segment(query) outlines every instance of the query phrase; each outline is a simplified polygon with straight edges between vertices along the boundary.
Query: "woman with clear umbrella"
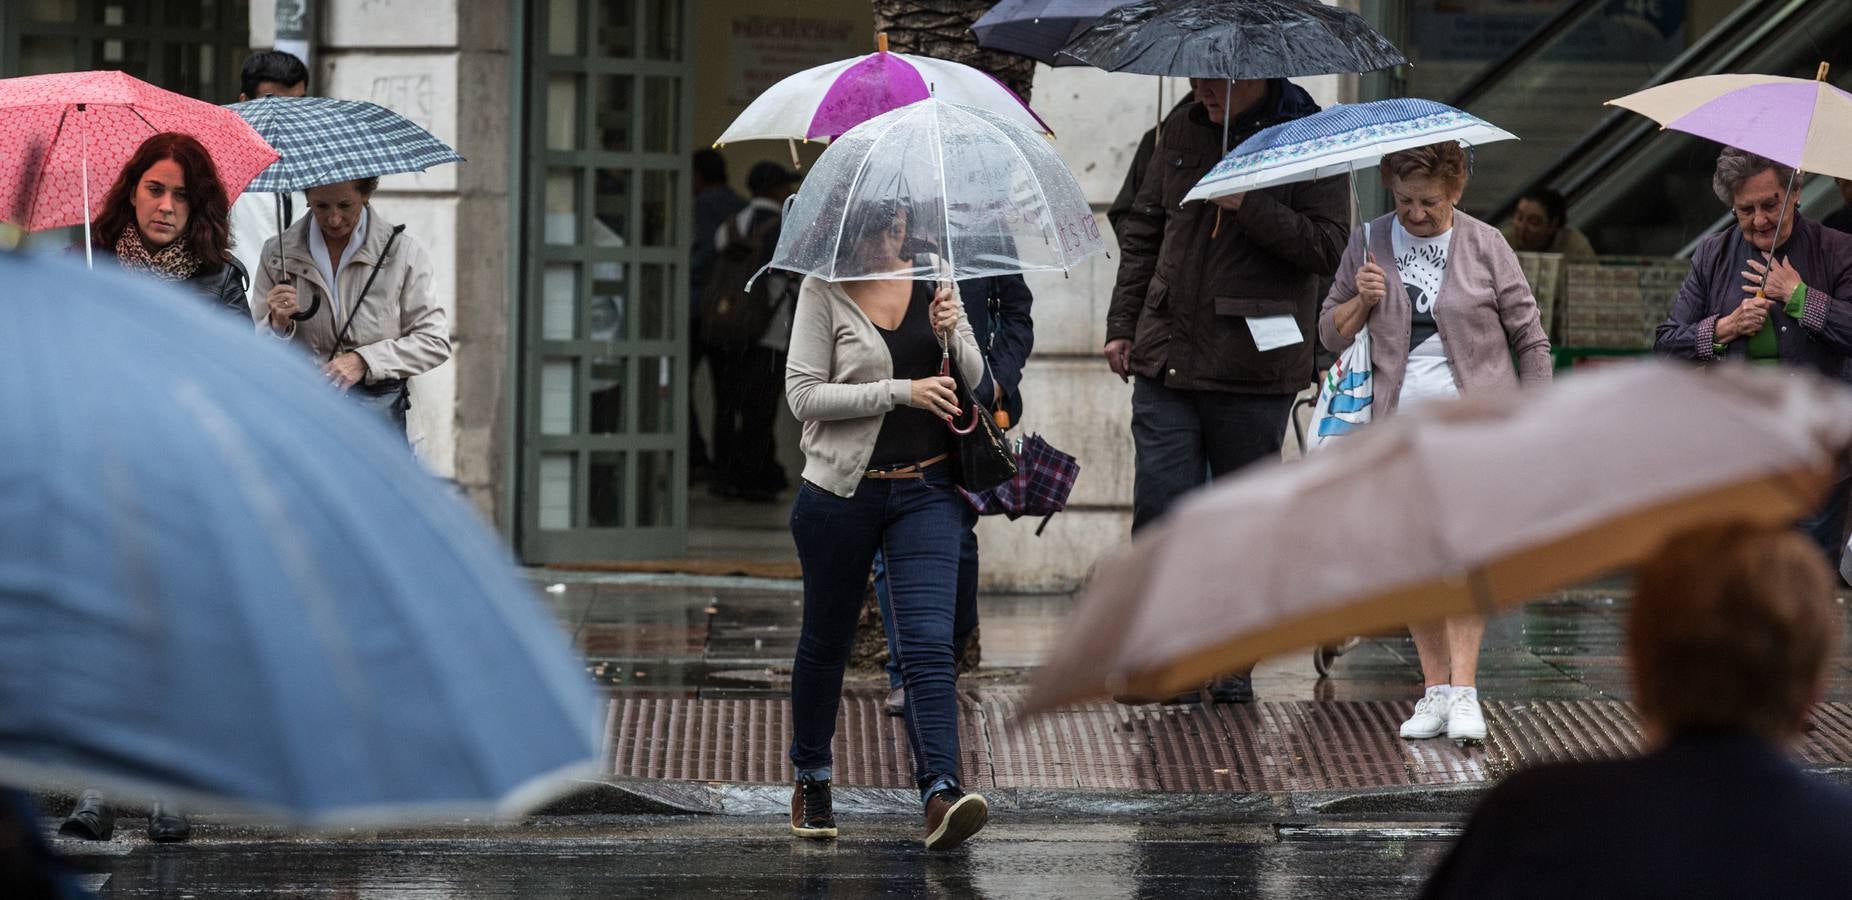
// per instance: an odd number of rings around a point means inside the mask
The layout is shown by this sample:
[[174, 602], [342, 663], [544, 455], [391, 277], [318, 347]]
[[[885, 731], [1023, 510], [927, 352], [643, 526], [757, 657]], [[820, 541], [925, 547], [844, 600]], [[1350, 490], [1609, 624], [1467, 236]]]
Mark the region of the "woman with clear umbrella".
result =
[[[1549, 342], [1532, 295], [1514, 253], [1497, 229], [1456, 209], [1466, 187], [1469, 165], [1466, 152], [1453, 140], [1388, 154], [1380, 161], [1381, 180], [1394, 197], [1395, 209], [1354, 232], [1318, 321], [1320, 339], [1329, 350], [1342, 353], [1368, 324], [1374, 385], [1373, 416], [1380, 416], [1459, 396], [1512, 387], [1549, 384], [1552, 369]], [[1487, 734], [1476, 687], [1478, 654], [1486, 623], [1483, 614], [1410, 624], [1425, 683], [1424, 695], [1400, 730], [1402, 738], [1423, 739], [1445, 734], [1456, 742], [1482, 741]]]
[[833, 838], [838, 833], [831, 805], [831, 749], [846, 666], [873, 559], [880, 549], [904, 684], [905, 723], [925, 815], [925, 845], [930, 851], [954, 847], [983, 827], [989, 811], [982, 797], [964, 792], [959, 767], [953, 638], [964, 502], [954, 485], [977, 490], [995, 485], [996, 464], [1013, 469], [1002, 440], [969, 390], [984, 373], [984, 361], [954, 284], [968, 278], [1071, 267], [1104, 247], [1095, 220], [1075, 178], [1039, 132], [995, 112], [928, 99], [883, 114], [846, 131], [820, 157], [790, 208], [770, 267], [804, 274], [796, 306], [785, 380], [788, 404], [803, 424], [805, 467], [790, 522], [804, 572], [804, 619], [793, 671], [791, 760], [796, 772], [790, 828], [802, 838]]
[[831, 798], [833, 740], [843, 679], [875, 552], [883, 550], [905, 684], [906, 727], [925, 815], [927, 849], [950, 849], [980, 829], [988, 816], [983, 797], [963, 792], [959, 769], [953, 628], [963, 504], [947, 472], [947, 418], [961, 413], [952, 378], [940, 372], [942, 358], [956, 364], [969, 384], [980, 380], [983, 358], [952, 283], [909, 275], [938, 263], [935, 254], [915, 254], [927, 213], [901, 200], [863, 204], [850, 213], [839, 251], [843, 270], [871, 273], [850, 281], [805, 277], [799, 291], [786, 371], [788, 405], [803, 424], [804, 472], [790, 520], [805, 579], [804, 619], [793, 672], [791, 761], [797, 772], [790, 827], [800, 837], [825, 839], [837, 836]]
[[379, 215], [370, 202], [380, 179], [372, 177], [308, 188], [305, 193], [310, 214], [265, 244], [253, 294], [252, 313], [260, 330], [312, 353], [331, 385], [378, 410], [403, 432], [410, 403], [408, 379], [442, 365], [452, 354], [446, 315], [435, 295], [433, 263], [421, 243]]

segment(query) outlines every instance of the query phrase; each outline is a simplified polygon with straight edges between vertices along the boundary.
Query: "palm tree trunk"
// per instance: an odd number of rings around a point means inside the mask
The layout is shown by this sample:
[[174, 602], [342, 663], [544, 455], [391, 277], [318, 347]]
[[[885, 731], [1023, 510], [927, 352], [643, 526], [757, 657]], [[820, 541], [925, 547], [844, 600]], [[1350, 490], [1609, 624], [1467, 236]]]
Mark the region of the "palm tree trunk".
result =
[[891, 50], [940, 58], [969, 65], [995, 77], [1028, 103], [1035, 69], [1035, 60], [1013, 54], [980, 48], [968, 27], [995, 4], [995, 0], [873, 0], [876, 31], [887, 33]]
[[[992, 75], [1028, 103], [1036, 64], [1033, 60], [1013, 54], [980, 48], [969, 27], [993, 5], [996, 0], [873, 0], [875, 30], [887, 34], [890, 50], [944, 59], [968, 65]], [[863, 615], [860, 619], [851, 664], [858, 668], [879, 668], [887, 659], [883, 625], [871, 580]], [[965, 672], [975, 669], [981, 659], [980, 630], [974, 630], [958, 654], [958, 671]]]

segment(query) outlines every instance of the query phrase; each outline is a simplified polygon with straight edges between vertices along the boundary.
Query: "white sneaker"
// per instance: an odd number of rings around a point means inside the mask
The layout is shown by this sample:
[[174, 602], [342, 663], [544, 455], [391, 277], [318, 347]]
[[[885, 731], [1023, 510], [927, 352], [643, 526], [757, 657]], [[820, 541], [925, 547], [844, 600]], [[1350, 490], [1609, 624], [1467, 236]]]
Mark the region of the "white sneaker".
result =
[[1455, 689], [1450, 710], [1447, 717], [1447, 734], [1450, 739], [1462, 742], [1483, 743], [1487, 731], [1476, 689], [1469, 687]]
[[1405, 739], [1424, 739], [1436, 737], [1447, 727], [1453, 700], [1449, 686], [1435, 685], [1427, 688], [1423, 697], [1417, 702], [1413, 716], [1403, 723], [1400, 729], [1400, 736]]

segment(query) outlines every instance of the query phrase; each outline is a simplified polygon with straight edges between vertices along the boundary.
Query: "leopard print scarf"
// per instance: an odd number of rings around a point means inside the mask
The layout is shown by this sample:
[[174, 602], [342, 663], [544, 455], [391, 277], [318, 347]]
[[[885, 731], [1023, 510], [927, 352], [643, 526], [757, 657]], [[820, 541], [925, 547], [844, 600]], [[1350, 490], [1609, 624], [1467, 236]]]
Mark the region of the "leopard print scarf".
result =
[[151, 254], [143, 243], [138, 228], [131, 226], [125, 228], [115, 244], [115, 251], [121, 267], [129, 271], [145, 271], [162, 281], [179, 282], [191, 278], [201, 267], [202, 261], [192, 253], [184, 239], [178, 239]]

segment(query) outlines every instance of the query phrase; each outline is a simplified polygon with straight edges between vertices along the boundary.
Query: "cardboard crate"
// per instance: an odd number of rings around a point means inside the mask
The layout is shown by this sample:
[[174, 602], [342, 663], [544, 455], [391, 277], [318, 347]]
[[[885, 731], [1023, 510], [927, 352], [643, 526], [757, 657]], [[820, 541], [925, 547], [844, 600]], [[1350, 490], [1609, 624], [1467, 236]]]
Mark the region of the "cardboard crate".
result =
[[1556, 342], [1563, 347], [1601, 349], [1650, 349], [1658, 326], [1665, 319], [1690, 269], [1687, 260], [1630, 256], [1614, 256], [1564, 265], [1560, 317], [1563, 327]]

